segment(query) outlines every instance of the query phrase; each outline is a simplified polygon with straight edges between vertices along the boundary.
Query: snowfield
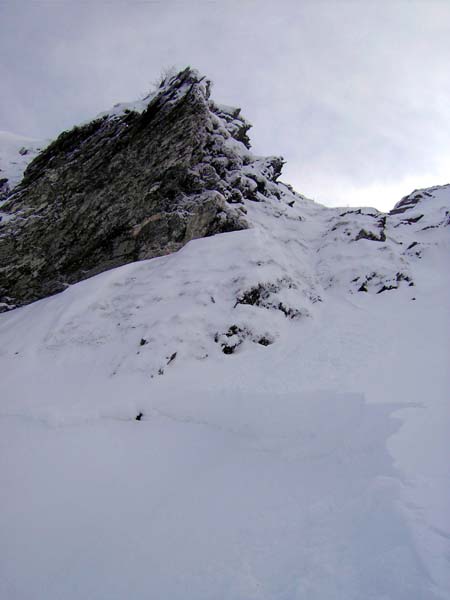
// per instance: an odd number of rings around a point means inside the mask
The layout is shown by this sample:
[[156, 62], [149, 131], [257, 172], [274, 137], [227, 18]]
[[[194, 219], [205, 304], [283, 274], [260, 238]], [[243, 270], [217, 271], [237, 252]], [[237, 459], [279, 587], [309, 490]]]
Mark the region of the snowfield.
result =
[[0, 180], [7, 179], [10, 189], [20, 182], [26, 167], [38, 153], [47, 143], [8, 132], [0, 131]]
[[178, 253], [118, 268], [72, 286], [60, 294], [0, 315], [1, 457], [0, 478], [0, 597], [10, 600], [111, 599], [444, 600], [450, 598], [449, 432], [450, 351], [449, 186], [426, 190], [402, 212], [386, 216], [373, 209], [327, 209], [301, 197], [286, 186], [279, 202], [245, 203], [253, 229], [192, 241]]

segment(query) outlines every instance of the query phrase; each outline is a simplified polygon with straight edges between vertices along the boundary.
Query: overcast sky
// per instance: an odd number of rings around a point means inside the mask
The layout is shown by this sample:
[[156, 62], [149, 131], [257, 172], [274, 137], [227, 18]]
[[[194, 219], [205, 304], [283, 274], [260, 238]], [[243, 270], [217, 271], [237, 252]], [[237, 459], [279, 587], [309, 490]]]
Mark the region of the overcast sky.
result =
[[214, 81], [213, 96], [218, 102], [239, 106], [254, 126], [251, 135], [255, 154], [282, 154], [287, 161], [283, 178], [300, 192], [328, 205], [371, 205], [385, 210], [414, 188], [450, 182], [450, 1], [403, 2], [399, 1], [245, 0], [124, 1], [0, 0], [0, 129], [38, 138], [49, 138], [119, 102], [143, 97], [164, 67], [192, 65]]

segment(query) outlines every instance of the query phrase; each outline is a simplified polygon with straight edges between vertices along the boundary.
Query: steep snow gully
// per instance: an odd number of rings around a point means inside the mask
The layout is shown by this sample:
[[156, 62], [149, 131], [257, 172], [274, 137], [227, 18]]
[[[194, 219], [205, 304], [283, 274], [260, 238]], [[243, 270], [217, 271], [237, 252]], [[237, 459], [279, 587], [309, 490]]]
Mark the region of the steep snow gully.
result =
[[249, 181], [264, 181], [264, 195], [239, 199], [250, 228], [190, 241], [179, 252], [118, 267], [70, 286], [63, 292], [0, 315], [0, 541], [0, 597], [10, 600], [132, 599], [423, 600], [447, 600], [450, 596], [450, 463], [448, 459], [450, 359], [449, 185], [415, 191], [386, 215], [371, 208], [327, 208], [308, 200], [283, 183], [266, 180], [267, 159], [252, 156], [245, 144], [234, 139], [232, 146]]

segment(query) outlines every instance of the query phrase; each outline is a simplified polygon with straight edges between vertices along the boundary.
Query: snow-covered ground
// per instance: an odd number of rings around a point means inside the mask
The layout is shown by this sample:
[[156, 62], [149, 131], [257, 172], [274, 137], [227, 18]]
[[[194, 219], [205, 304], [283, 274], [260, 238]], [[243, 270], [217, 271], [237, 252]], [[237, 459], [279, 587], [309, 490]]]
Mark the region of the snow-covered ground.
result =
[[46, 144], [45, 142], [4, 131], [0, 131], [0, 180], [7, 179], [10, 190], [22, 179], [23, 173], [30, 162]]
[[176, 254], [118, 268], [68, 288], [64, 293], [0, 315], [0, 462], [0, 597], [10, 600], [135, 599], [444, 600], [450, 598], [450, 462], [447, 455], [450, 436], [450, 312], [449, 227], [445, 227], [450, 201], [449, 187], [432, 189], [403, 213], [385, 217], [374, 209], [355, 211], [323, 208], [294, 194], [286, 187], [279, 202], [246, 203], [252, 229], [193, 241]]

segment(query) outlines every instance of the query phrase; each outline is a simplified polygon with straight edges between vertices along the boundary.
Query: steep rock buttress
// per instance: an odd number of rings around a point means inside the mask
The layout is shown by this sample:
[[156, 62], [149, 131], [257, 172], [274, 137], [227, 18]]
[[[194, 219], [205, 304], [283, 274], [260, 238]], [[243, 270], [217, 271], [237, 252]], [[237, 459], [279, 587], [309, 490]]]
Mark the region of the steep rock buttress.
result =
[[[240, 115], [239, 109], [217, 105], [210, 100], [210, 82], [189, 68], [162, 82], [158, 90], [130, 108], [122, 105], [86, 124], [63, 133], [29, 164], [22, 181], [9, 195], [1, 208], [0, 227], [0, 301], [7, 310], [63, 290], [69, 285], [103, 271], [134, 261], [163, 255], [176, 251], [191, 239], [247, 228], [243, 198], [257, 199], [267, 193], [281, 171], [282, 159], [257, 160], [250, 154], [247, 132], [250, 126]], [[242, 170], [244, 163], [250, 168], [256, 161], [258, 166], [247, 177]]]

